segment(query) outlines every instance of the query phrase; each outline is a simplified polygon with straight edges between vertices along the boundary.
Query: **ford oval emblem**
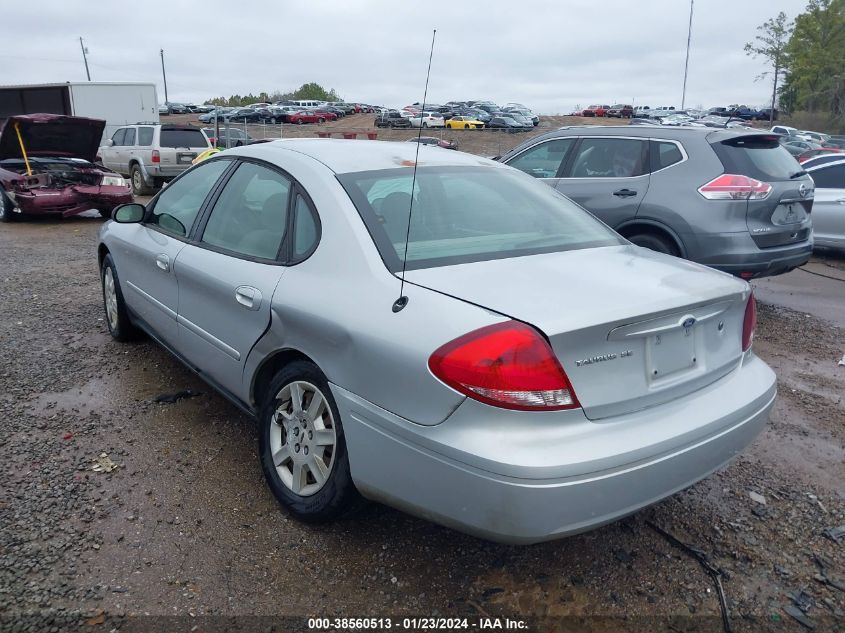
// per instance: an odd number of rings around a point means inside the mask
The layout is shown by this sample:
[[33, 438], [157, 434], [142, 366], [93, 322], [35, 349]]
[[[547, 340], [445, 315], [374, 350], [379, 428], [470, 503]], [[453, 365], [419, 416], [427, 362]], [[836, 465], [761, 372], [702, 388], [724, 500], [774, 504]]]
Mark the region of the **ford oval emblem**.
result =
[[696, 319], [692, 317], [688, 317], [682, 324], [682, 326], [686, 329], [690, 328], [691, 327], [696, 323]]

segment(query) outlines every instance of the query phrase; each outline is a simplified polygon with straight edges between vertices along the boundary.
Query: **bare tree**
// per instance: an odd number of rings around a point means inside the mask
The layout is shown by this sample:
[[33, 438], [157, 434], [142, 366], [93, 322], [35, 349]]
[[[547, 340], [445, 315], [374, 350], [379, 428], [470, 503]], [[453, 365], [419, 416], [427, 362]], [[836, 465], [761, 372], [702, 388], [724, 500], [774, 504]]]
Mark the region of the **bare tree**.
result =
[[787, 60], [786, 48], [795, 25], [788, 21], [786, 14], [781, 11], [776, 18], [770, 19], [756, 28], [759, 32], [754, 41], [746, 44], [744, 48], [746, 53], [754, 58], [762, 56], [773, 69], [763, 73], [757, 78], [763, 78], [771, 73], [773, 77], [773, 86], [770, 117], [770, 123], [774, 123], [774, 116], [777, 93], [778, 82], [785, 69]]

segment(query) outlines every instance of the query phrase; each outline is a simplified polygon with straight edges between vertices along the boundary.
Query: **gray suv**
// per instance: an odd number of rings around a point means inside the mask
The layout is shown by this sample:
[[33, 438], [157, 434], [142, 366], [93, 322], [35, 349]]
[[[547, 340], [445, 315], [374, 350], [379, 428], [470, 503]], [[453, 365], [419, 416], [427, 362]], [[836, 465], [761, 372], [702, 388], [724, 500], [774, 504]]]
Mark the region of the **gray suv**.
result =
[[814, 192], [814, 183], [790, 154], [780, 146], [776, 134], [734, 129], [587, 126], [563, 128], [528, 140], [496, 159], [542, 180], [587, 209], [633, 243], [710, 266], [748, 279], [784, 273], [807, 262], [813, 250], [811, 214]]
[[149, 194], [191, 167], [193, 159], [200, 153], [212, 147], [205, 133], [199, 128], [190, 126], [168, 125], [139, 123], [118, 128], [112, 136], [99, 148], [98, 155], [103, 165], [129, 178], [134, 195], [145, 195]]

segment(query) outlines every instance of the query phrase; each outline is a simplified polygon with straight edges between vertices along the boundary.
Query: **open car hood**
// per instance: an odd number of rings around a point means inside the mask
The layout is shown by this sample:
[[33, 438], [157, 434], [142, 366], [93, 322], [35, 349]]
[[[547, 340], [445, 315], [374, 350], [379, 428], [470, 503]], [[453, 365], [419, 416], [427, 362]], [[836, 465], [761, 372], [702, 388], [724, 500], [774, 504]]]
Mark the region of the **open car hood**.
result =
[[0, 160], [12, 158], [23, 158], [16, 130], [17, 125], [27, 156], [56, 156], [83, 159], [94, 163], [106, 122], [98, 119], [40, 113], [37, 114], [9, 116], [0, 130]]

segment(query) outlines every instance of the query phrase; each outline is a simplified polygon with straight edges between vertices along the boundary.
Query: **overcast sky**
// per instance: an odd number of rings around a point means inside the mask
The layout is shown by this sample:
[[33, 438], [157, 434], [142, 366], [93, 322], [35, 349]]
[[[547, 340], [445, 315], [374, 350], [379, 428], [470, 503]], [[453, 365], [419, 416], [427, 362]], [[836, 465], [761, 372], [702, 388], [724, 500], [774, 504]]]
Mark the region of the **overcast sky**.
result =
[[[680, 105], [689, 15], [689, 0], [500, 1], [318, 0], [234, 2], [230, 0], [113, 2], [97, 0], [42, 0], [36, 4], [6, 1], [3, 10], [3, 46], [0, 52], [0, 85], [86, 80], [78, 37], [84, 37], [93, 81], [155, 81], [161, 103], [164, 99], [159, 48], [164, 48], [170, 100], [200, 102], [215, 96], [293, 89], [310, 80], [337, 91], [344, 99], [397, 107], [422, 100], [432, 29], [437, 29], [428, 100], [441, 103], [449, 100], [490, 99], [498, 103], [518, 101], [541, 113], [566, 113], [578, 104], [625, 102], [649, 106]], [[783, 9], [791, 19], [806, 6], [806, 0], [695, 0], [686, 107], [739, 104], [760, 105], [770, 100], [771, 82], [754, 80], [764, 69], [763, 61], [749, 58], [743, 51], [744, 44], [754, 38], [757, 26]]]

